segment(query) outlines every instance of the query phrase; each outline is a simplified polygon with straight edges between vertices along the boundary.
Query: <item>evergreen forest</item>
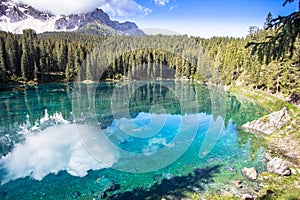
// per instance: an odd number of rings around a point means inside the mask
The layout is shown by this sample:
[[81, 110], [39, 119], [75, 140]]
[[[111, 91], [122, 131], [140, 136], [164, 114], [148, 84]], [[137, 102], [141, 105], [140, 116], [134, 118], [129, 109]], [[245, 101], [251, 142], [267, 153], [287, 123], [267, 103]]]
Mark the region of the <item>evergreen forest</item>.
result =
[[[217, 37], [206, 39], [196, 37], [180, 36], [107, 36], [107, 37], [74, 33], [52, 33], [36, 34], [34, 30], [24, 30], [22, 35], [0, 32], [0, 84], [23, 83], [35, 83], [68, 82], [89, 80], [94, 81], [116, 80], [121, 79], [172, 78], [196, 80], [205, 83], [209, 82], [228, 86], [237, 84], [278, 94], [283, 93], [285, 97], [292, 96], [297, 99], [300, 95], [300, 41], [298, 36], [292, 44], [292, 55], [289, 48], [277, 48], [267, 56], [256, 49], [257, 45], [253, 47], [254, 41], [260, 41], [259, 45], [276, 33], [276, 29], [267, 29], [261, 30], [256, 27], [250, 27], [247, 38]], [[279, 54], [289, 56], [271, 56]], [[271, 21], [269, 13], [267, 20]]]

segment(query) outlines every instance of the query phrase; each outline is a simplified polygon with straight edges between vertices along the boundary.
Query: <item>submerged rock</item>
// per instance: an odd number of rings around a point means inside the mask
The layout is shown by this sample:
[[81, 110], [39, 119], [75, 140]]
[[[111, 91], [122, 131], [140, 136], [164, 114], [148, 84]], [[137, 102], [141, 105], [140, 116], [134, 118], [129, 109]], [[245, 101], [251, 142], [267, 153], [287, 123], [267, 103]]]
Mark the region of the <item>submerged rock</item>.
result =
[[108, 178], [102, 177], [99, 178], [95, 181], [98, 186], [99, 191], [94, 194], [95, 197], [100, 198], [106, 198], [107, 194], [107, 192], [112, 191], [118, 190], [119, 189], [119, 185], [115, 184], [114, 181]]
[[162, 178], [169, 180], [173, 179], [175, 176], [173, 174], [169, 173], [164, 173], [163, 175], [162, 173]]
[[170, 173], [164, 173], [162, 174], [158, 174], [153, 176], [153, 180], [157, 182], [161, 181], [163, 179], [170, 180], [174, 178], [176, 176]]
[[277, 157], [268, 162], [267, 167], [268, 172], [272, 172], [282, 176], [286, 176], [291, 175], [291, 173], [290, 166], [293, 165], [289, 162], [281, 159]]
[[253, 181], [256, 180], [258, 175], [256, 169], [254, 168], [250, 168], [244, 167], [242, 170], [242, 174], [249, 180]]
[[209, 165], [210, 164], [218, 162], [222, 162], [223, 161], [219, 158], [211, 158], [206, 161]]
[[291, 118], [286, 107], [283, 108], [283, 109], [277, 112], [272, 113], [266, 116], [254, 121], [244, 124], [241, 128], [251, 132], [251, 131], [265, 133], [263, 134], [268, 134], [268, 135], [273, 133], [277, 130], [281, 129], [284, 126], [289, 122]]
[[224, 166], [224, 169], [230, 172], [236, 172], [238, 171], [234, 168], [229, 166]]

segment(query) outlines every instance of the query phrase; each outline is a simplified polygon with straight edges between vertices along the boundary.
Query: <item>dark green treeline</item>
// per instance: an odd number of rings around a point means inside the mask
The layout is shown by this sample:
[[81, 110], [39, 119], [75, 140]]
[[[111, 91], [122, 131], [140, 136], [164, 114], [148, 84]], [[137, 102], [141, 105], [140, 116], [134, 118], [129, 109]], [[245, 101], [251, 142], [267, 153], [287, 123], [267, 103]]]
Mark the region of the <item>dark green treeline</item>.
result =
[[202, 82], [211, 82], [224, 85], [241, 84], [275, 93], [281, 92], [287, 95], [294, 94], [300, 95], [300, 45], [298, 40], [295, 44], [296, 50], [292, 58], [268, 62], [262, 62], [260, 56], [251, 54], [251, 48], [245, 48], [247, 43], [265, 36], [264, 31], [252, 33], [246, 38], [231, 38], [227, 37], [206, 39], [183, 36], [163, 36], [131, 37], [126, 36], [106, 37], [83, 35], [72, 33], [50, 33], [38, 35], [32, 30], [25, 30], [22, 35], [0, 32], [0, 83], [23, 82], [29, 82], [33, 81], [38, 83], [53, 82], [65, 82], [89, 80], [97, 81], [108, 79], [119, 79], [125, 76], [130, 79], [161, 78], [185, 78], [198, 80]]

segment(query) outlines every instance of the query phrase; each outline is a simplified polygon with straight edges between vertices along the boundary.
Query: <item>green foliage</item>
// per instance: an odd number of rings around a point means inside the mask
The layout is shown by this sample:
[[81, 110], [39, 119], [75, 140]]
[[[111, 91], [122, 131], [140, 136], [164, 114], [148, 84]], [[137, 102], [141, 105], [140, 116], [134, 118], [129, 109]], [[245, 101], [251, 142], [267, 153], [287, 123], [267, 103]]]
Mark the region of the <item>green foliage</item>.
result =
[[[258, 53], [260, 61], [264, 62], [268, 64], [273, 60], [283, 60], [286, 58], [291, 59], [293, 56], [296, 49], [295, 44], [297, 40], [300, 36], [300, 10], [292, 13], [286, 16], [280, 16], [267, 22], [267, 26], [265, 27], [266, 31], [266, 35], [260, 40], [255, 39], [249, 42], [245, 47], [252, 47], [252, 53]], [[285, 6], [288, 3], [294, 2], [294, 0], [286, 0], [283, 5]], [[299, 10], [300, 8], [300, 0], [299, 2]], [[268, 15], [267, 19], [270, 17]]]
[[299, 174], [290, 176], [279, 176], [275, 174], [266, 172], [262, 175], [265, 177], [263, 189], [259, 192], [260, 199], [267, 199], [271, 200], [275, 199], [286, 200], [286, 199], [291, 200], [295, 199], [296, 200], [299, 198], [300, 194], [299, 183], [300, 179]]
[[91, 51], [97, 44], [104, 40], [104, 38], [70, 33], [46, 33], [38, 36], [33, 30], [24, 30], [23, 35], [17, 35], [0, 31], [0, 83], [4, 83], [9, 80], [14, 81], [22, 81], [29, 82], [34, 81], [39, 83], [60, 81], [55, 79], [55, 76], [63, 74], [65, 77], [65, 81], [74, 81], [78, 74], [80, 66], [85, 58], [87, 53]]
[[293, 110], [297, 110], [299, 109], [295, 106], [287, 102], [281, 100], [271, 95], [269, 95], [262, 91], [252, 90], [254, 89], [249, 89], [238, 87], [234, 86], [236, 87], [232, 87], [231, 90], [235, 95], [240, 96], [247, 97], [255, 101], [255, 103], [257, 103], [270, 113], [273, 112], [279, 111], [280, 110], [284, 107], [286, 107]]
[[7, 77], [6, 60], [5, 56], [6, 52], [5, 51], [4, 42], [2, 38], [0, 38], [0, 81], [4, 81], [2, 82], [6, 81]]
[[268, 30], [274, 27], [274, 30], [269, 31], [268, 35], [263, 40], [257, 41], [252, 41], [247, 44], [247, 47], [253, 46], [253, 53], [257, 52], [260, 56], [260, 60], [266, 62], [267, 64], [274, 60], [282, 60], [286, 58], [292, 58], [294, 54], [295, 50], [295, 43], [300, 34], [300, 12], [295, 12], [290, 15], [282, 17], [280, 15], [278, 18], [271, 20]]

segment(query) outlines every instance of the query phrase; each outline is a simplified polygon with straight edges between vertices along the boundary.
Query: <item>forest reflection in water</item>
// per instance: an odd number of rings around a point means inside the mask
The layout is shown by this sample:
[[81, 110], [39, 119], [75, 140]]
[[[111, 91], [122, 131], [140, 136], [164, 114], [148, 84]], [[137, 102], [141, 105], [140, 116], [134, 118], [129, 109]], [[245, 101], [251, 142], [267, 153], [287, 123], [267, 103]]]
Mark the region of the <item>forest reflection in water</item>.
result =
[[[114, 119], [118, 119], [124, 117], [129, 118], [134, 118], [141, 112], [148, 113], [150, 112], [158, 114], [162, 112], [166, 114], [189, 114], [206, 113], [206, 115], [212, 115], [215, 119], [220, 115], [225, 121], [225, 127], [230, 119], [238, 125], [257, 118], [267, 113], [260, 107], [251, 102], [245, 102], [241, 103], [235, 96], [232, 96], [228, 93], [215, 88], [200, 84], [191, 84], [180, 81], [152, 81], [148, 82], [137, 81], [133, 82], [83, 84], [79, 83], [61, 84], [49, 84], [32, 86], [2, 87], [0, 91], [0, 128], [1, 156], [10, 151], [14, 144], [24, 140], [24, 133], [27, 133], [39, 125], [41, 129], [45, 129], [39, 120], [45, 116], [45, 110], [49, 116], [60, 114], [60, 117], [71, 122], [78, 122], [91, 123], [95, 125], [100, 125], [104, 129], [111, 125]], [[49, 126], [55, 122], [55, 120], [49, 124], [44, 124], [44, 126]]]

